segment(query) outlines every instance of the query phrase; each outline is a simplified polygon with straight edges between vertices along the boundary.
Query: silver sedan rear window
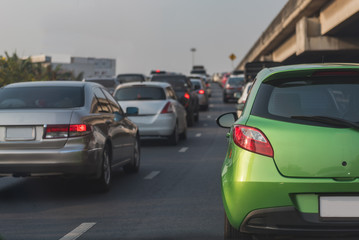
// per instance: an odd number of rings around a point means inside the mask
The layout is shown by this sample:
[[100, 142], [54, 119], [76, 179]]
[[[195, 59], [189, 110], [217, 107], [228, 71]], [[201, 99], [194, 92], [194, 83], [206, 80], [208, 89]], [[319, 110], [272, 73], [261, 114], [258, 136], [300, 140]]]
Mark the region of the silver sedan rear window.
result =
[[69, 108], [80, 107], [84, 106], [84, 91], [83, 87], [64, 87], [60, 86], [48, 87], [42, 86], [40, 87], [20, 87], [4, 88], [0, 90], [0, 109], [21, 109], [54, 108]]

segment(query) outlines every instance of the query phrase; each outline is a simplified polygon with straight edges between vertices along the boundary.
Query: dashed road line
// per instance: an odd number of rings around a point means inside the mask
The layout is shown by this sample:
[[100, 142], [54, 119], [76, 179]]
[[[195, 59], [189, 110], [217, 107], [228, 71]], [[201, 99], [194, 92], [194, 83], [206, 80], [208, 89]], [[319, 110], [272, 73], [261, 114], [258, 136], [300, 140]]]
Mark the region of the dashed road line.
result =
[[202, 135], [202, 133], [198, 133], [194, 136], [199, 137], [203, 136]]
[[60, 240], [74, 240], [78, 238], [95, 225], [97, 223], [82, 223], [76, 228], [61, 238]]
[[156, 177], [160, 172], [161, 171], [152, 171], [151, 173], [147, 175], [144, 179], [146, 180], [150, 180]]
[[184, 147], [180, 149], [179, 152], [183, 153], [187, 151], [188, 149], [188, 147]]

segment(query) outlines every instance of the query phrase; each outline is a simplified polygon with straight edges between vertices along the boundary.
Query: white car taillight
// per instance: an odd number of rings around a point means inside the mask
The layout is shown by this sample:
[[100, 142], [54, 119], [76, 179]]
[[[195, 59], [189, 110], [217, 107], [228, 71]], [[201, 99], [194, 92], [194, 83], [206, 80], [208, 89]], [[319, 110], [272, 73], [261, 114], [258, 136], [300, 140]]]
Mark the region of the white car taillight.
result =
[[172, 102], [167, 102], [167, 103], [164, 107], [161, 112], [161, 114], [171, 113], [175, 112], [173, 111], [173, 107], [171, 103]]

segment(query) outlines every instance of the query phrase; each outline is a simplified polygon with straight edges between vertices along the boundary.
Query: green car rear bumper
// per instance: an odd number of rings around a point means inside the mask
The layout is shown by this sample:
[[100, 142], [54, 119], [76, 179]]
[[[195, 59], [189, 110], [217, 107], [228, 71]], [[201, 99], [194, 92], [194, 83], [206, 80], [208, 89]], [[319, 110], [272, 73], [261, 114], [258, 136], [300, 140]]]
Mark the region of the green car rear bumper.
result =
[[359, 191], [359, 180], [357, 179], [346, 181], [337, 181], [331, 178], [295, 178], [285, 177], [280, 174], [272, 158], [256, 154], [242, 149], [231, 143], [222, 169], [222, 194], [224, 206], [228, 219], [233, 227], [239, 229], [243, 232], [252, 233], [320, 233], [332, 233], [345, 234], [354, 232], [359, 233], [359, 219], [324, 219], [320, 217], [319, 210], [319, 196], [324, 195], [346, 196], [347, 195], [358, 195]]

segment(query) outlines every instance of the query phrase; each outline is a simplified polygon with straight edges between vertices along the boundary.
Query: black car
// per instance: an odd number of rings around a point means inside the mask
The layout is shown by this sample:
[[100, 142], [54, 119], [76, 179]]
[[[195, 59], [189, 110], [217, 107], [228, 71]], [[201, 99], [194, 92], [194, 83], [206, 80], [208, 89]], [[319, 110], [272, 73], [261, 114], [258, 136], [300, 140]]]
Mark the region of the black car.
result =
[[197, 122], [199, 118], [199, 99], [197, 93], [194, 89], [191, 82], [185, 75], [175, 74], [161, 74], [157, 75], [153, 75], [150, 81], [162, 82], [166, 82], [172, 85], [173, 88], [176, 93], [177, 97], [181, 103], [185, 107], [187, 114], [187, 122], [188, 126], [193, 126], [195, 122]]
[[146, 76], [142, 74], [132, 73], [127, 73], [125, 74], [118, 74], [116, 79], [119, 84], [131, 82], [143, 82], [147, 80], [147, 78]]
[[83, 82], [92, 82], [100, 84], [104, 87], [112, 94], [119, 83], [115, 77], [111, 77], [113, 78], [87, 78], [83, 79]]

